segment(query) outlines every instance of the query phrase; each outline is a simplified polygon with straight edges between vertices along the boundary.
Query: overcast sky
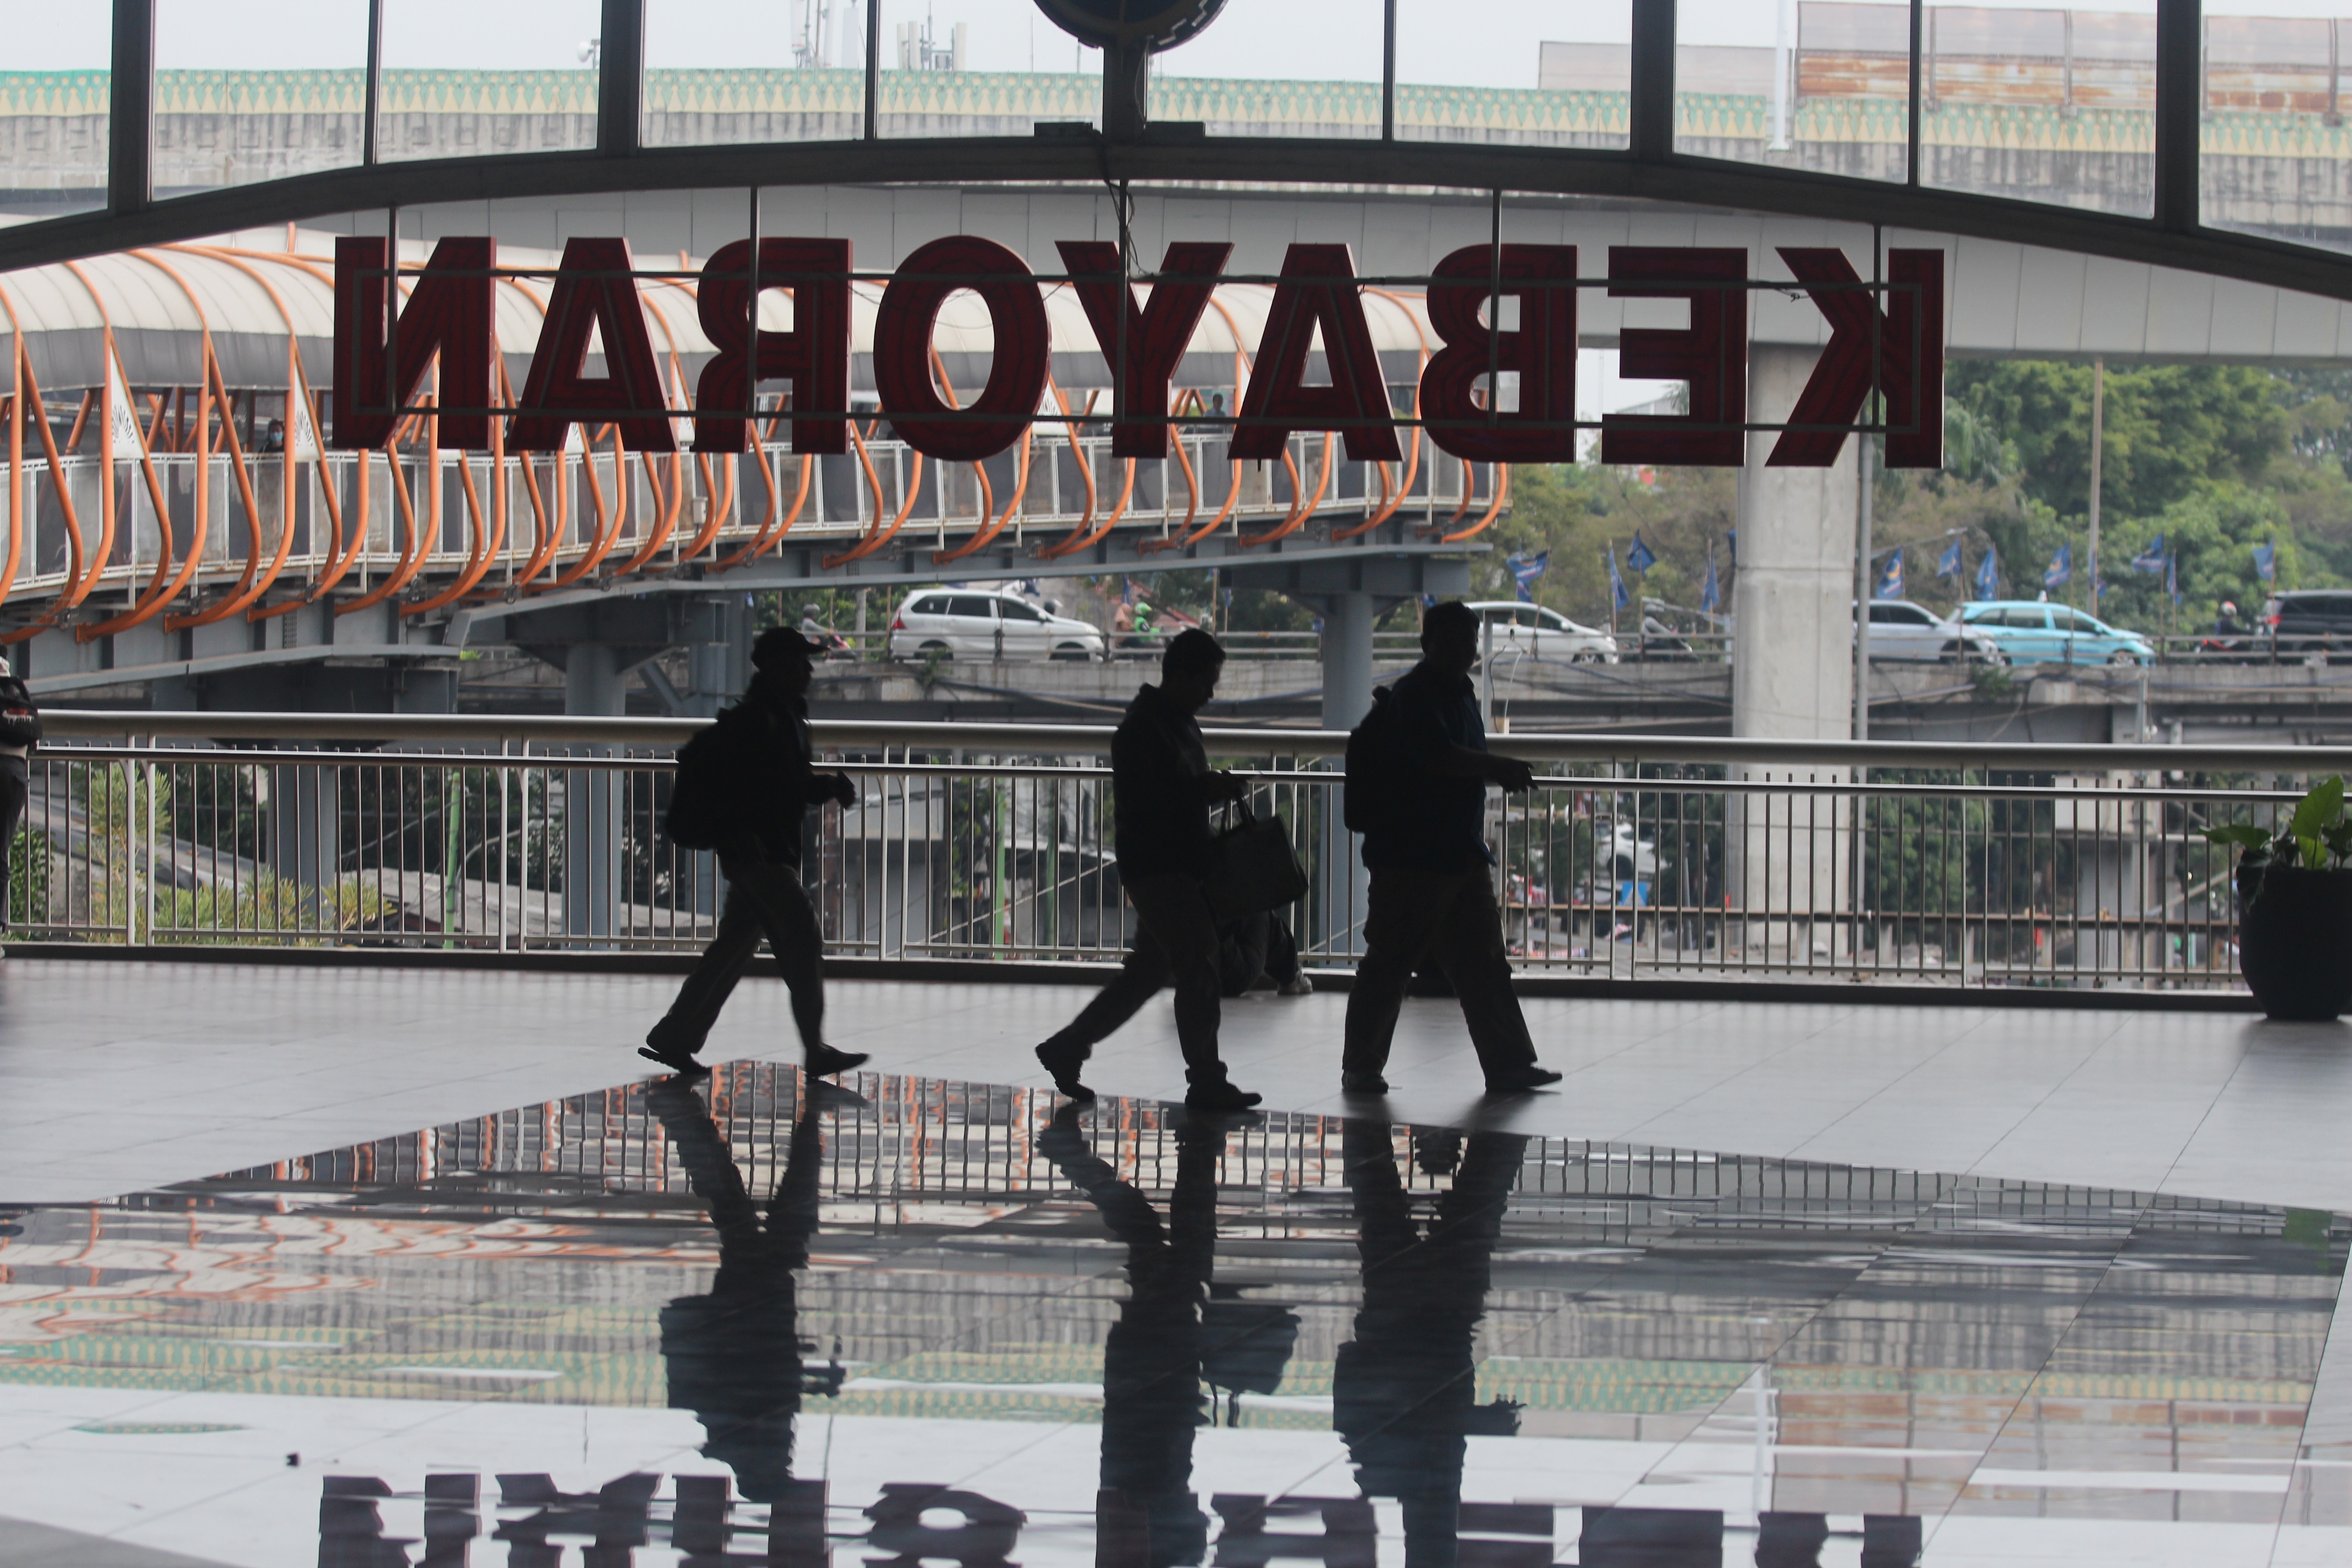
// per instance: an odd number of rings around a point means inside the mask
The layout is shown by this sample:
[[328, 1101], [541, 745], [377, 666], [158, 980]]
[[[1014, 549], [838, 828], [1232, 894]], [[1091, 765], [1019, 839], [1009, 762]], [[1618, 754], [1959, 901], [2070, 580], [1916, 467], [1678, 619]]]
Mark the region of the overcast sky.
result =
[[[1515, 87], [1536, 85], [1538, 46], [1543, 40], [1625, 42], [1627, 0], [1399, 0], [1400, 79], [1411, 81]], [[1380, 0], [1230, 0], [1223, 16], [1195, 42], [1164, 58], [1163, 69], [1182, 74], [1370, 80], [1380, 76]], [[364, 60], [364, 0], [159, 0], [159, 64], [198, 68], [354, 67]], [[392, 65], [527, 68], [576, 68], [580, 45], [597, 32], [597, 0], [387, 0], [386, 59]], [[802, 0], [647, 0], [651, 65], [788, 65]], [[969, 26], [968, 65], [982, 70], [1070, 69], [1082, 53], [1025, 0], [881, 0], [887, 65], [894, 63], [896, 26], [930, 18], [942, 35], [960, 21]], [[0, 0], [0, 69], [51, 69], [105, 65], [109, 8], [104, 0]], [[1688, 43], [1771, 45], [1775, 40], [1776, 0], [1681, 0], [1682, 35]], [[2352, 12], [2352, 0], [2205, 0], [2206, 16], [2326, 16]], [[833, 6], [836, 40], [845, 19], [853, 46], [864, 33], [860, 0], [817, 0]], [[2083, 9], [2153, 15], [2155, 0], [2109, 0]], [[2046, 8], [2018, 0], [1988, 0], [2000, 8]]]

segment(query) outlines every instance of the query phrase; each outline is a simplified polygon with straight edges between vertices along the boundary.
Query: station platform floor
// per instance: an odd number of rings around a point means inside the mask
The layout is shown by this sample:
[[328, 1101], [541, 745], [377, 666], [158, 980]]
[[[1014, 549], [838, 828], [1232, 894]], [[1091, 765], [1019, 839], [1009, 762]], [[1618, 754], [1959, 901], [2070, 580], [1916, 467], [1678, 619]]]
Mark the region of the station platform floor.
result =
[[1534, 999], [1528, 1016], [1559, 1091], [1487, 1101], [1450, 1001], [1408, 1003], [1384, 1102], [1337, 1094], [1342, 994], [1229, 1003], [1226, 1058], [1265, 1111], [1225, 1121], [1186, 1117], [1170, 1012], [1155, 1004], [1101, 1050], [1091, 1109], [1059, 1102], [1028, 1052], [1089, 994], [1082, 986], [843, 982], [831, 988], [831, 1037], [873, 1058], [834, 1093], [803, 1084], [783, 988], [747, 980], [711, 1041], [709, 1081], [666, 1081], [633, 1053], [676, 984], [663, 977], [14, 960], [0, 963], [0, 1568], [889, 1561], [1139, 1568], [1307, 1556], [1360, 1568], [2034, 1563], [2315, 1564], [2352, 1562], [2352, 1331], [2335, 1331], [2352, 1211], [2352, 1030], [2194, 1012]]

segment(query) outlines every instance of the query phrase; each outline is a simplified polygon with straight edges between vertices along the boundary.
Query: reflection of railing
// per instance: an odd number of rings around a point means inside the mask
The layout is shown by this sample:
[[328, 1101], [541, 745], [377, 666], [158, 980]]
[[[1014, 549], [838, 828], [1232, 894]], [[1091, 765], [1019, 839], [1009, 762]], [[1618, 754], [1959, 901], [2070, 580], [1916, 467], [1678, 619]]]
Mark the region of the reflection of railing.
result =
[[[1513, 737], [1504, 742], [1543, 764], [1537, 790], [1491, 805], [1487, 826], [1517, 962], [1532, 972], [1622, 977], [1899, 979], [1951, 984], [2234, 986], [2226, 859], [2196, 832], [2211, 822], [2270, 820], [2302, 775], [2347, 766], [2343, 752], [2181, 747], [1813, 746], [1656, 738]], [[677, 850], [659, 830], [683, 721], [424, 721], [291, 716], [140, 715], [159, 731], [297, 742], [372, 736], [411, 747], [364, 753], [61, 745], [39, 756], [9, 923], [30, 935], [101, 942], [682, 951], [709, 938], [723, 888], [710, 857]], [[825, 726], [820, 739], [857, 783], [856, 803], [811, 815], [803, 862], [834, 952], [888, 959], [1109, 961], [1123, 949], [1126, 922], [1110, 836], [1111, 785], [1100, 728], [858, 723]], [[1251, 771], [1261, 808], [1289, 823], [1312, 886], [1286, 916], [1316, 962], [1348, 963], [1359, 951], [1365, 894], [1358, 842], [1340, 828], [1336, 735], [1219, 730], [1211, 748]], [[59, 730], [89, 734], [122, 715], [59, 715]]]
[[[1346, 461], [1322, 435], [1296, 436], [1282, 462], [1234, 463], [1222, 434], [1180, 432], [1181, 455], [1156, 460], [1113, 459], [1108, 437], [1039, 432], [1026, 446], [980, 464], [927, 464], [900, 440], [874, 437], [845, 456], [804, 458], [779, 446], [740, 458], [625, 453], [602, 437], [579, 452], [501, 459], [448, 452], [330, 453], [286, 463], [281, 454], [153, 453], [152, 487], [135, 464], [116, 464], [115, 526], [105, 527], [101, 458], [25, 460], [14, 494], [0, 481], [0, 523], [26, 520], [10, 599], [80, 591], [140, 590], [198, 547], [186, 595], [262, 574], [277, 602], [322, 584], [361, 600], [394, 579], [413, 608], [440, 607], [454, 575], [480, 600], [635, 573], [734, 570], [792, 542], [828, 544], [844, 556], [884, 537], [928, 542], [942, 553], [986, 531], [999, 547], [1029, 549], [1118, 529], [1196, 542], [1219, 517], [1214, 536], [1239, 538], [1315, 516], [1385, 509], [1408, 486], [1393, 514], [1433, 531], [1476, 505], [1495, 514], [1496, 468], [1444, 457], [1412, 467]], [[158, 524], [156, 496], [166, 497], [168, 529]]]

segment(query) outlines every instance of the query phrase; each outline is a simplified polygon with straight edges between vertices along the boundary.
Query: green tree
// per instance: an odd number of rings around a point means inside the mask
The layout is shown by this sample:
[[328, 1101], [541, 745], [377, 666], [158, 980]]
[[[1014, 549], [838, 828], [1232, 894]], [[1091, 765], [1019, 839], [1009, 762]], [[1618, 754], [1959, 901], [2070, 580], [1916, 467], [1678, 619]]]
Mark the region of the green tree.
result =
[[[2275, 377], [2255, 367], [2197, 364], [2110, 369], [2105, 374], [2102, 510], [2131, 518], [2154, 515], [2206, 482], [2260, 480], [2273, 460], [2289, 450], [2297, 427]], [[1955, 363], [1948, 374], [1948, 396], [1990, 425], [2016, 453], [2026, 493], [2066, 519], [2087, 512], [2093, 369], [2089, 365], [2027, 361], [1979, 361]]]

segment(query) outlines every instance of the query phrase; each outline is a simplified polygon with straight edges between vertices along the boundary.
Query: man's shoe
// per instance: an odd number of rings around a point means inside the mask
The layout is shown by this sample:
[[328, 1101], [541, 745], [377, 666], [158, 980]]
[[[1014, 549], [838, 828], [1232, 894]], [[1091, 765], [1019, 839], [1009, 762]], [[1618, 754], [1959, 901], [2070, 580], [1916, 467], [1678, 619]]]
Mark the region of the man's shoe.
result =
[[1080, 1074], [1087, 1059], [1085, 1052], [1070, 1047], [1055, 1047], [1050, 1043], [1034, 1047], [1035, 1057], [1050, 1076], [1057, 1091], [1070, 1100], [1081, 1104], [1094, 1102], [1097, 1093], [1080, 1081]]
[[1344, 1094], [1373, 1096], [1383, 1095], [1389, 1092], [1390, 1086], [1381, 1075], [1375, 1073], [1344, 1072], [1342, 1078], [1342, 1090]]
[[637, 1051], [641, 1057], [662, 1065], [677, 1075], [686, 1078], [698, 1078], [708, 1076], [711, 1069], [697, 1060], [692, 1051], [657, 1043], [649, 1037], [648, 1043]]
[[1560, 1083], [1565, 1075], [1560, 1071], [1531, 1066], [1488, 1080], [1487, 1092], [1491, 1094], [1523, 1094]]
[[819, 1044], [809, 1048], [804, 1062], [806, 1075], [813, 1079], [833, 1077], [858, 1067], [868, 1059], [868, 1053], [845, 1051], [825, 1044]]
[[1258, 1094], [1243, 1090], [1228, 1080], [1213, 1084], [1198, 1086], [1188, 1091], [1184, 1102], [1187, 1109], [1197, 1111], [1229, 1112], [1247, 1110], [1259, 1104], [1263, 1097]]
[[1278, 986], [1278, 994], [1285, 996], [1295, 996], [1313, 994], [1315, 987], [1310, 976], [1302, 972]]

